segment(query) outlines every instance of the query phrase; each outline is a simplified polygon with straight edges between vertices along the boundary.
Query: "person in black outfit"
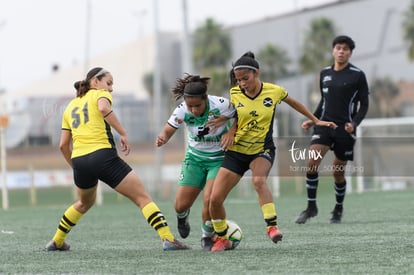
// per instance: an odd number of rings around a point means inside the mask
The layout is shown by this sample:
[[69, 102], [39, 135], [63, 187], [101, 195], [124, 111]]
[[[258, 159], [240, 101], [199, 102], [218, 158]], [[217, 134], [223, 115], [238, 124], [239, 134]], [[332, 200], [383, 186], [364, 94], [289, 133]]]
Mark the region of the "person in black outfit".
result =
[[[343, 206], [346, 190], [346, 184], [345, 173], [347, 161], [353, 159], [356, 129], [364, 118], [368, 110], [369, 101], [368, 96], [369, 92], [366, 77], [363, 71], [350, 63], [349, 60], [355, 47], [354, 41], [348, 36], [341, 35], [335, 38], [332, 43], [332, 54], [334, 58], [334, 64], [323, 69], [320, 73], [320, 85], [321, 99], [314, 114], [319, 120], [333, 121], [339, 126], [335, 129], [327, 127], [320, 127], [315, 125], [311, 139], [309, 150], [320, 153], [321, 154], [315, 154], [315, 158], [308, 159], [307, 163], [306, 182], [308, 205], [306, 209], [300, 213], [295, 222], [302, 225], [309, 219], [317, 215], [318, 211], [316, 199], [318, 184], [318, 174], [320, 164], [323, 158], [329, 150], [333, 150], [335, 157], [331, 166], [335, 183], [334, 187], [336, 199], [336, 203], [335, 207], [331, 213], [330, 223], [340, 223], [342, 218], [343, 210]], [[313, 125], [312, 121], [308, 120], [303, 123], [302, 128], [307, 129]]]

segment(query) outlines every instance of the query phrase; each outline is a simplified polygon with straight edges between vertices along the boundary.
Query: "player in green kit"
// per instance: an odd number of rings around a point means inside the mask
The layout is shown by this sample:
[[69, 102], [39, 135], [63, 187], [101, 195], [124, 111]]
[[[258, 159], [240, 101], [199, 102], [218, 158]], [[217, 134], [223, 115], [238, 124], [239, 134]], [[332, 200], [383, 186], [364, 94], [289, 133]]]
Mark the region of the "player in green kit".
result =
[[184, 97], [184, 101], [176, 107], [163, 129], [156, 139], [156, 145], [159, 147], [165, 144], [184, 122], [188, 131], [188, 146], [185, 157], [182, 163], [181, 171], [174, 206], [177, 215], [178, 225], [178, 230], [182, 238], [186, 238], [190, 232], [189, 217], [190, 209], [200, 192], [204, 189], [203, 199], [202, 218], [202, 232], [201, 245], [203, 249], [210, 250], [213, 244], [212, 238], [215, 234], [211, 223], [209, 212], [209, 198], [216, 175], [222, 163], [224, 157], [224, 153], [220, 145], [222, 135], [227, 132], [229, 124], [229, 118], [233, 117], [235, 110], [227, 98], [207, 95], [207, 86], [209, 78], [203, 78], [199, 76], [188, 75], [181, 79], [177, 79], [176, 85], [172, 90], [176, 100]]

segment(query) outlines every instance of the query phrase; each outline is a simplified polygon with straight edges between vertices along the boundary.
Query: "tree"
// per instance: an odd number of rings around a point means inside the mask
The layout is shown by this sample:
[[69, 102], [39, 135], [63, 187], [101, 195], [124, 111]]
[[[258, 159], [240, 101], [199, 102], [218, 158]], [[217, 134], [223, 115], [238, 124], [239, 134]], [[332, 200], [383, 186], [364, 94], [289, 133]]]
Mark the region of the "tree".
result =
[[394, 117], [400, 115], [400, 108], [393, 103], [395, 98], [398, 96], [400, 91], [398, 87], [390, 78], [386, 77], [387, 78], [376, 79], [371, 83], [370, 91], [372, 103], [370, 103], [370, 109], [369, 107], [368, 117]]
[[230, 35], [225, 31], [221, 25], [217, 23], [209, 17], [205, 22], [206, 23], [195, 30], [193, 38], [193, 59], [195, 70], [199, 73], [204, 76], [210, 77], [211, 79], [209, 83], [209, 94], [221, 95], [229, 89], [228, 78], [228, 70], [227, 66], [231, 56], [231, 42]]
[[229, 93], [228, 92], [230, 87], [229, 74], [229, 69], [228, 69], [224, 67], [211, 67], [209, 68], [205, 68], [203, 71], [203, 76], [207, 76], [210, 77], [210, 78], [208, 86], [208, 93], [213, 95], [222, 96], [228, 97]]
[[412, 0], [408, 10], [406, 10], [404, 14], [404, 18], [402, 23], [404, 40], [408, 45], [408, 56], [411, 61], [414, 61], [414, 0]]
[[291, 61], [288, 56], [287, 51], [276, 45], [270, 44], [267, 44], [258, 51], [258, 59], [260, 63], [261, 79], [268, 82], [273, 82], [277, 79], [285, 77], [289, 75], [289, 70], [288, 72], [287, 66]]
[[222, 26], [214, 21], [211, 17], [205, 20], [205, 24], [195, 30], [194, 35], [193, 59], [195, 67], [198, 71], [202, 71], [206, 67], [215, 67], [226, 66], [229, 59], [231, 55], [231, 42], [230, 37], [228, 33], [224, 31]]
[[321, 68], [326, 66], [330, 63], [332, 59], [331, 50], [331, 42], [334, 37], [336, 32], [334, 24], [330, 19], [324, 17], [320, 17], [315, 19], [311, 21], [310, 28], [305, 37], [305, 40], [303, 44], [302, 55], [300, 58], [300, 63], [302, 72], [307, 73], [313, 73], [317, 71], [319, 72]]
[[335, 36], [336, 30], [333, 21], [324, 17], [320, 17], [311, 21], [310, 28], [305, 36], [305, 40], [303, 44], [302, 54], [300, 60], [301, 71], [304, 73], [311, 73], [315, 76], [309, 92], [308, 97], [311, 109], [315, 108], [319, 101], [319, 73], [322, 68], [333, 62], [332, 61], [332, 51], [331, 42]]

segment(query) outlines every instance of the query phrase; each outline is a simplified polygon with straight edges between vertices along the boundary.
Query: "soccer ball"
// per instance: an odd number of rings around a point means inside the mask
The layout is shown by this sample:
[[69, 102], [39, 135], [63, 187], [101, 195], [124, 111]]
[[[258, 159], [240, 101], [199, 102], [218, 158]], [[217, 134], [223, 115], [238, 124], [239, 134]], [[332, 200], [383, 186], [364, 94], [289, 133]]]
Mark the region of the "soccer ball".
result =
[[232, 248], [230, 249], [235, 249], [239, 244], [242, 239], [242, 231], [238, 224], [234, 221], [230, 220], [227, 220], [228, 228], [227, 234], [228, 238], [232, 243]]

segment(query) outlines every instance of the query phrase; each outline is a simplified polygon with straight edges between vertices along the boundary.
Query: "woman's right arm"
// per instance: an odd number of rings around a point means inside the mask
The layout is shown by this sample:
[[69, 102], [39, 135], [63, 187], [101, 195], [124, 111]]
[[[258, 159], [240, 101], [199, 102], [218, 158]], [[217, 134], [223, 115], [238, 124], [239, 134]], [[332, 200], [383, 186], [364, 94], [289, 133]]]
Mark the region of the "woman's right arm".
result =
[[157, 137], [156, 140], [156, 146], [159, 147], [165, 144], [166, 144], [176, 131], [177, 129], [166, 123], [163, 129]]
[[130, 151], [130, 147], [127, 136], [127, 133], [125, 129], [122, 125], [114, 112], [113, 112], [111, 104], [109, 100], [105, 98], [101, 98], [99, 99], [98, 100], [98, 108], [107, 123], [120, 135], [121, 151], [126, 155], [128, 155]]

